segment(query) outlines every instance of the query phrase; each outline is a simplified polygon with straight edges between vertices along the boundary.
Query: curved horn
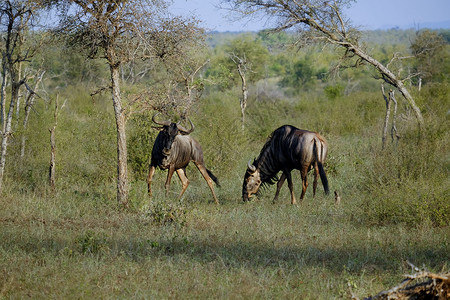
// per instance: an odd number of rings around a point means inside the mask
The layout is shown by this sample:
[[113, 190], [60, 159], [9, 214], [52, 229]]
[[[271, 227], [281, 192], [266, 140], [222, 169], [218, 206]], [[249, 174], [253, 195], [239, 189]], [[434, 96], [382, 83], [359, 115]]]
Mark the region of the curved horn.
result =
[[255, 172], [256, 171], [256, 167], [251, 163], [251, 160], [249, 160], [248, 163], [248, 168], [251, 172]]
[[192, 129], [188, 130], [182, 126], [177, 123], [177, 126], [178, 128], [182, 133], [187, 135], [188, 134], [192, 133], [194, 131], [195, 127], [191, 120], [190, 119], [189, 117], [188, 120], [190, 122], [191, 128]]
[[169, 126], [171, 123], [171, 121], [158, 121], [154, 118], [159, 114], [161, 113], [159, 112], [158, 112], [152, 116], [152, 121], [157, 124], [160, 125], [165, 126]]

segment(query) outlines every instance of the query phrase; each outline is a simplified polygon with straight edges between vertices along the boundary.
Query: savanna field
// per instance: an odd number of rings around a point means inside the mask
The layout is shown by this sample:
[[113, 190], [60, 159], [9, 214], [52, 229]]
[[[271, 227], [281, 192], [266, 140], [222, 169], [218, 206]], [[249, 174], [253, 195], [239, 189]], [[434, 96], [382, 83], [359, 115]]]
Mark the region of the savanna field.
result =
[[[65, 74], [70, 80], [63, 82], [58, 76], [44, 81], [46, 98], [37, 100], [27, 132], [22, 133], [20, 125], [10, 140], [3, 189], [0, 199], [0, 299], [171, 299], [350, 299], [352, 294], [362, 299], [401, 283], [405, 275], [414, 273], [407, 261], [431, 272], [448, 274], [450, 267], [450, 133], [448, 57], [444, 71], [446, 80], [436, 80], [423, 85], [420, 92], [415, 84], [408, 87], [424, 115], [424, 125], [419, 132], [416, 120], [399, 93], [397, 127], [400, 137], [398, 144], [389, 136], [384, 150], [380, 145], [385, 112], [385, 105], [378, 80], [369, 72], [351, 71], [338, 78], [322, 80], [317, 74], [333, 59], [331, 54], [311, 47], [295, 54], [299, 61], [313, 69], [307, 80], [285, 76], [284, 85], [279, 86], [280, 72], [269, 78], [258, 78], [250, 85], [245, 127], [242, 127], [239, 103], [239, 85], [206, 87], [199, 101], [192, 106], [189, 116], [195, 125], [192, 135], [203, 147], [206, 165], [220, 180], [221, 187], [214, 187], [221, 205], [215, 205], [207, 185], [193, 164], [186, 169], [190, 184], [182, 200], [176, 199], [181, 187], [177, 176], [173, 177], [169, 194], [165, 196], [164, 187], [167, 171], [157, 170], [153, 185], [153, 199], [147, 197], [146, 178], [152, 145], [158, 131], [152, 128], [152, 110], [130, 114], [127, 120], [128, 161], [130, 182], [130, 206], [127, 210], [118, 206], [116, 198], [116, 135], [110, 95], [106, 93], [90, 97], [95, 79], [105, 74], [101, 62], [88, 62], [95, 71], [80, 70], [80, 74]], [[249, 160], [255, 158], [271, 132], [285, 123], [319, 132], [326, 138], [329, 148], [325, 165], [331, 193], [325, 196], [320, 180], [316, 195], [312, 197], [312, 171], [308, 177], [310, 184], [304, 200], [296, 206], [291, 206], [287, 183], [283, 188], [277, 203], [272, 203], [276, 186], [267, 186], [252, 202], [242, 203], [242, 181]], [[50, 129], [54, 124], [55, 98], [59, 102], [56, 132], [56, 187], [53, 191], [47, 182], [50, 157]], [[294, 188], [298, 201], [301, 189], [299, 171], [293, 171]], [[214, 63], [220, 61], [220, 45], [215, 47], [208, 72], [213, 73]], [[25, 133], [28, 141], [24, 156], [20, 156], [21, 136]], [[137, 86], [124, 84], [124, 96], [132, 95]], [[73, 54], [70, 63], [81, 68], [82, 59]], [[288, 69], [286, 60], [277, 59], [277, 68]], [[342, 197], [339, 205], [335, 204], [334, 190]], [[48, 65], [54, 69], [63, 67], [54, 62]], [[398, 47], [386, 43], [385, 49]]]

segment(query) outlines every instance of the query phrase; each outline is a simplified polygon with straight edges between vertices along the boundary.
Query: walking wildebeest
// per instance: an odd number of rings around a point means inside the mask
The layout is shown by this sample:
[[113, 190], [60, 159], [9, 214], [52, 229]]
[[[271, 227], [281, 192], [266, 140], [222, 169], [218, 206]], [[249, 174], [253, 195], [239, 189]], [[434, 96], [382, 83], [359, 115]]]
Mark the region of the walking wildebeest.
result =
[[317, 133], [299, 129], [293, 126], [288, 125], [284, 125], [274, 131], [269, 138], [263, 147], [258, 158], [254, 160], [253, 164], [248, 163], [248, 167], [244, 178], [242, 196], [244, 201], [248, 201], [253, 194], [257, 193], [262, 184], [274, 184], [278, 179], [277, 174], [282, 170], [282, 174], [277, 183], [277, 188], [273, 202], [277, 200], [281, 187], [287, 178], [291, 196], [291, 203], [296, 204], [291, 175], [291, 172], [294, 168], [300, 170], [302, 182], [302, 190], [300, 201], [303, 200], [308, 185], [307, 178], [307, 174], [310, 169], [314, 168], [313, 196], [315, 194], [319, 173], [326, 194], [329, 194], [328, 181], [323, 166], [327, 153], [327, 142]]
[[203, 159], [203, 152], [199, 143], [188, 134], [193, 132], [195, 127], [189, 119], [192, 129], [188, 130], [179, 124], [168, 121], [157, 121], [155, 118], [158, 113], [152, 116], [153, 122], [161, 126], [157, 128], [161, 131], [156, 137], [152, 151], [151, 159], [147, 181], [148, 187], [148, 192], [151, 198], [151, 186], [152, 178], [157, 167], [163, 170], [168, 169], [168, 175], [165, 183], [166, 195], [168, 191], [173, 173], [176, 172], [182, 184], [182, 189], [178, 197], [181, 198], [190, 183], [185, 172], [186, 168], [190, 161], [193, 161], [205, 179], [211, 191], [216, 204], [219, 203], [215, 194], [213, 186], [213, 181], [220, 186], [217, 178], [205, 167]]

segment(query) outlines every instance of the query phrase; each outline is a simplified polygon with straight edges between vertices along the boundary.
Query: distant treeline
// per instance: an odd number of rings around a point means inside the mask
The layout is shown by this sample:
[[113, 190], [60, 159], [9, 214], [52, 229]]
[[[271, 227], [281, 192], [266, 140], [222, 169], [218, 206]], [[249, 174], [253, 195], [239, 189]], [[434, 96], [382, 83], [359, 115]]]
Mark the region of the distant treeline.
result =
[[[426, 29], [424, 28], [416, 30], [412, 29], [403, 29], [391, 28], [393, 29], [381, 30], [370, 30], [362, 31], [362, 40], [371, 44], [409, 44], [417, 31], [424, 30]], [[223, 32], [213, 31], [208, 33], [208, 44], [213, 48], [225, 40], [235, 38], [243, 34], [251, 34], [257, 36], [266, 36], [268, 31], [254, 32]], [[430, 30], [436, 32], [441, 36], [442, 36], [447, 43], [450, 43], [450, 29], [435, 29], [437, 30]], [[283, 32], [274, 35], [289, 37], [295, 35], [295, 33]]]

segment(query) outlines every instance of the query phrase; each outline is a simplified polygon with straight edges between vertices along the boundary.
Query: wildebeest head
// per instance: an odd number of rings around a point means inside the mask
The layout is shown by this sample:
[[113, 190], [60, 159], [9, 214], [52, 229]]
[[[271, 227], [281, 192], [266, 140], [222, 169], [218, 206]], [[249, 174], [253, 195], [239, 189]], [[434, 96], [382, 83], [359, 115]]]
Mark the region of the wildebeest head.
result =
[[195, 127], [190, 119], [188, 117], [191, 127], [189, 131], [178, 123], [174, 123], [170, 121], [158, 121], [155, 117], [160, 113], [156, 113], [152, 118], [153, 122], [161, 126], [156, 128], [162, 131], [160, 133], [162, 144], [162, 155], [169, 156], [171, 151], [172, 145], [177, 135], [181, 134], [182, 135], [187, 135], [193, 132]]
[[259, 170], [255, 167], [255, 161], [252, 165], [249, 160], [248, 165], [248, 167], [245, 174], [244, 179], [242, 193], [243, 201], [249, 201], [252, 196], [257, 193], [262, 182], [261, 177]]

